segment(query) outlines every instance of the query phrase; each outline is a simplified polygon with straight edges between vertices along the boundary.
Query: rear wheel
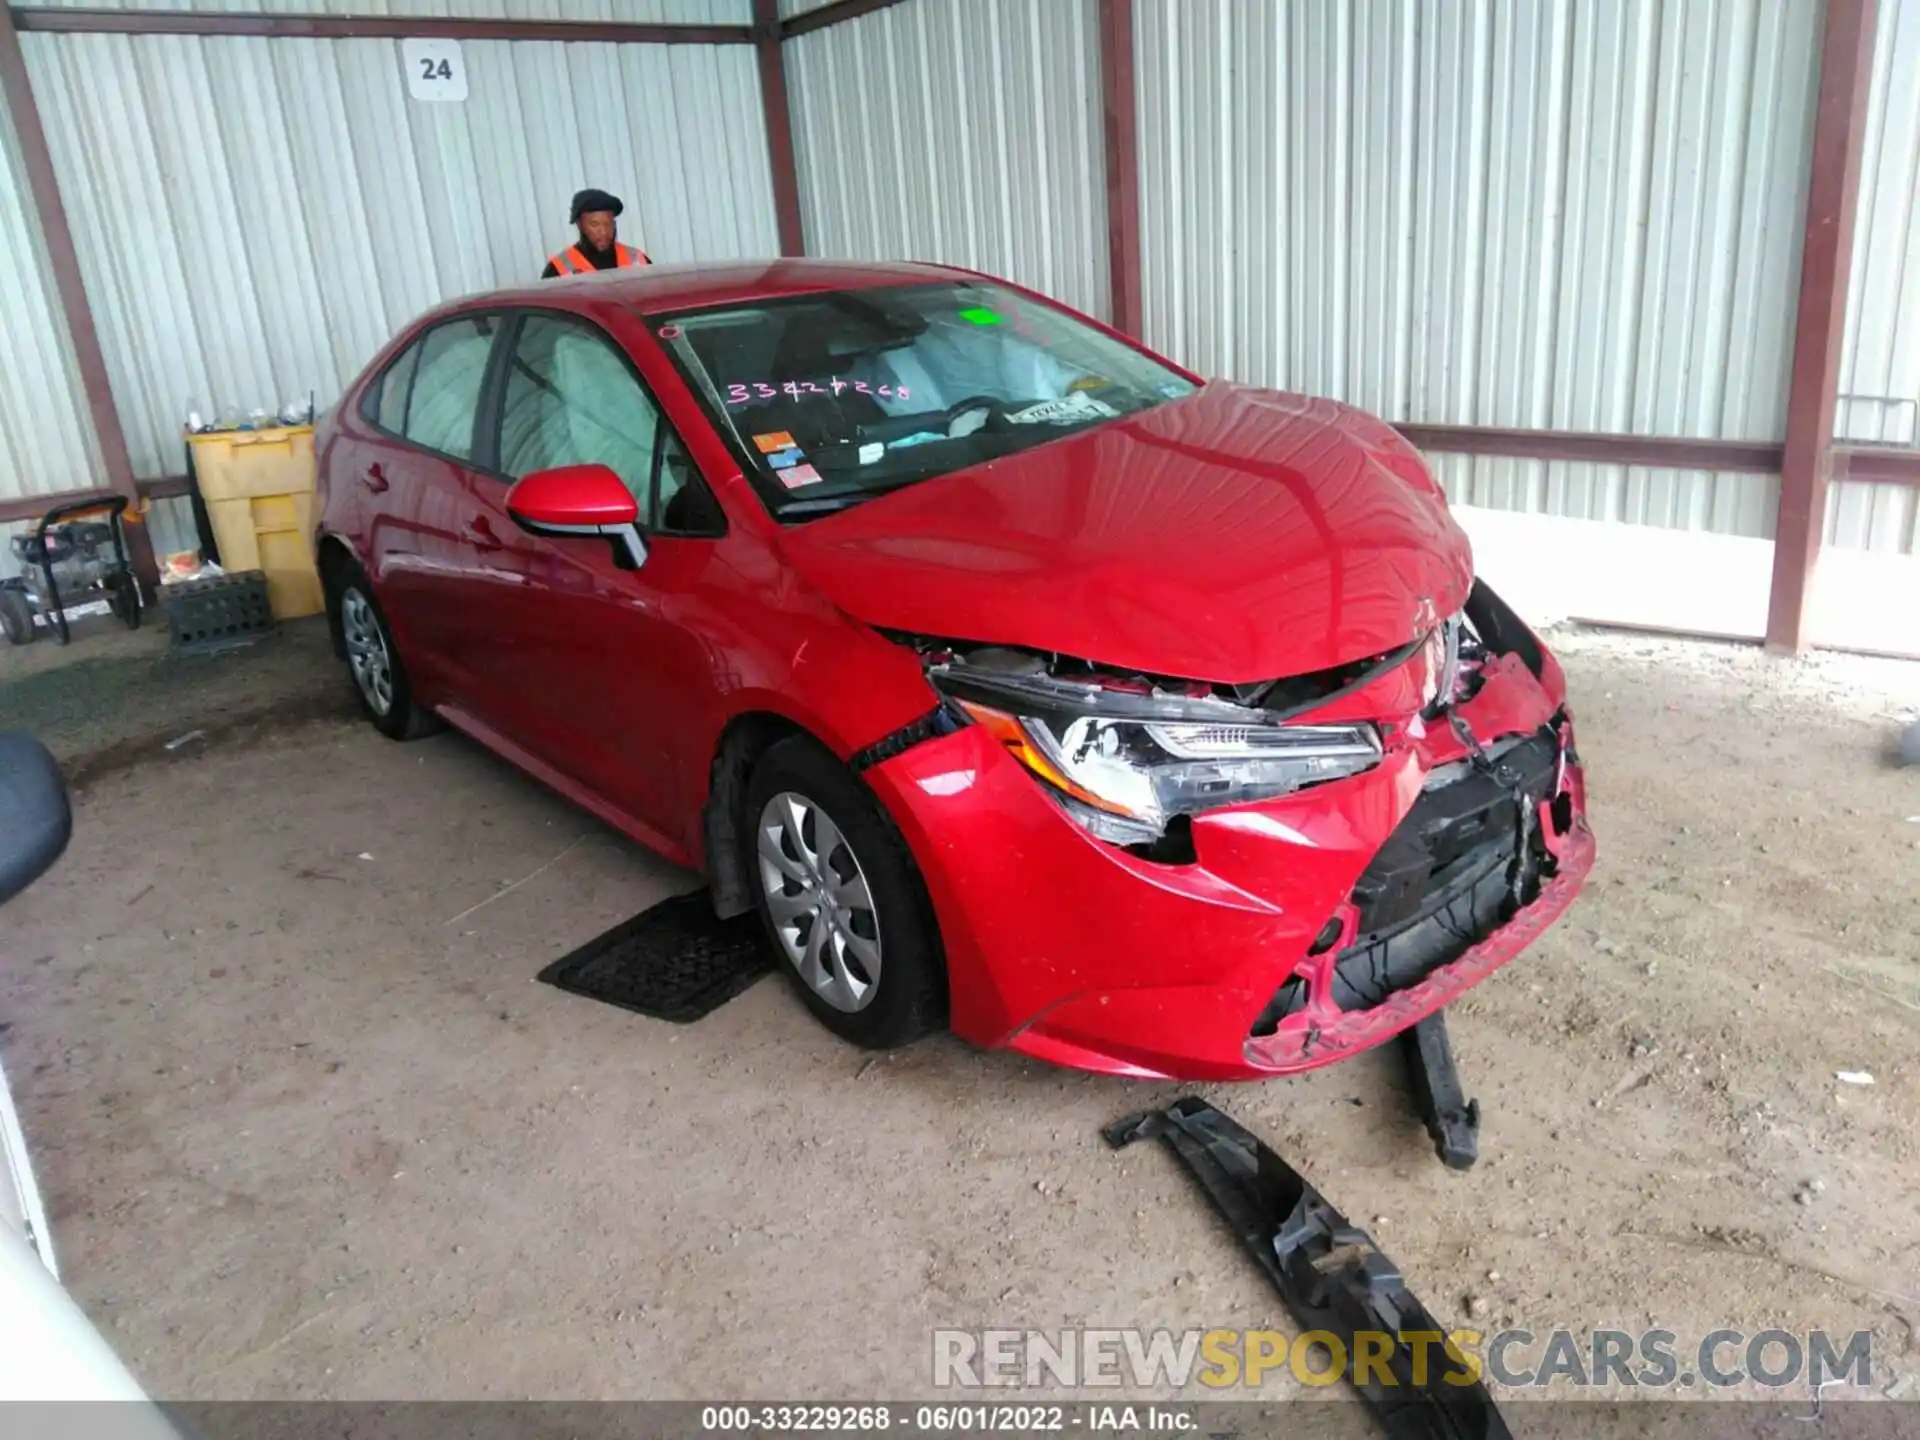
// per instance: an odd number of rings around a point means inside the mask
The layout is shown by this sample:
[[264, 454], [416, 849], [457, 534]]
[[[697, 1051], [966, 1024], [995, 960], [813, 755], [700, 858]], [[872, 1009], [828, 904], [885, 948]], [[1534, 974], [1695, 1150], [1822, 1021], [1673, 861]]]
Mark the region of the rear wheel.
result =
[[755, 768], [747, 799], [747, 861], [764, 925], [795, 986], [815, 1017], [844, 1039], [873, 1049], [900, 1046], [943, 1026], [946, 1014], [946, 974], [937, 927], [912, 855], [870, 792], [832, 755], [808, 737], [795, 737], [771, 746]]
[[356, 567], [340, 579], [335, 602], [347, 662], [364, 711], [375, 727], [390, 738], [403, 741], [417, 739], [439, 728], [440, 723], [436, 715], [415, 703], [408, 676], [384, 616], [363, 573]]

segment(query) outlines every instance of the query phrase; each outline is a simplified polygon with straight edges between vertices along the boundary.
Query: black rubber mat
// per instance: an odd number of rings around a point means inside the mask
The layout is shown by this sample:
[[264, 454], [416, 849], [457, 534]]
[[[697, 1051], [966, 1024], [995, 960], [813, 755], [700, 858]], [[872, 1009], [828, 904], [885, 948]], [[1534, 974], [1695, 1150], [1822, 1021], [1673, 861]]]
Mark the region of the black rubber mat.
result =
[[715, 918], [707, 892], [700, 891], [663, 901], [582, 946], [539, 972], [538, 980], [575, 994], [677, 1024], [697, 1022], [770, 972], [770, 954], [758, 915], [752, 912], [724, 922]]

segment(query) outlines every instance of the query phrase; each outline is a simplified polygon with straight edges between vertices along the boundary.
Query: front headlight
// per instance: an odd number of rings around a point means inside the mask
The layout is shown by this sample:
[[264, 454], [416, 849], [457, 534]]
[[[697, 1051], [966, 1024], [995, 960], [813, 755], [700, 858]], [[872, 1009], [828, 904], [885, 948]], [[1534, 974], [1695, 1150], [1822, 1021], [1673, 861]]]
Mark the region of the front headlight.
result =
[[1289, 725], [1264, 720], [1261, 712], [1216, 699], [1119, 692], [1036, 676], [983, 677], [940, 667], [930, 678], [1027, 768], [1066, 800], [1069, 812], [1096, 836], [1120, 844], [1151, 842], [1164, 834], [1171, 818], [1294, 792], [1304, 786], [1373, 769], [1382, 756], [1380, 737], [1371, 724]]

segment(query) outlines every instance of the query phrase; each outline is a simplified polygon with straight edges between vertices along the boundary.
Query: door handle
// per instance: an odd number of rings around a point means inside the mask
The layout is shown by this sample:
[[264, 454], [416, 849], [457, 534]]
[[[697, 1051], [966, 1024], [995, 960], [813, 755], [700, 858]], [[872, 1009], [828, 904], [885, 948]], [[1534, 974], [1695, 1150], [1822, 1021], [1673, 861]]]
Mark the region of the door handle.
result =
[[360, 476], [360, 483], [373, 493], [385, 492], [389, 487], [389, 483], [384, 474], [382, 467], [378, 462], [373, 462]]
[[482, 516], [469, 521], [463, 528], [463, 538], [477, 550], [483, 553], [497, 551], [504, 548], [486, 517]]

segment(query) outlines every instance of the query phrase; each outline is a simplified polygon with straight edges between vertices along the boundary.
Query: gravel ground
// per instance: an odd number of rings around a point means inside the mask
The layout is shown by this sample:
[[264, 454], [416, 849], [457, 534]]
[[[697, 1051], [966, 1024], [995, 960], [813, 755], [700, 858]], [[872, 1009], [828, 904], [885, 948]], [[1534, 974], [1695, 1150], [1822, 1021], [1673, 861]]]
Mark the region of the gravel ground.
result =
[[0, 648], [0, 726], [42, 736], [75, 783], [83, 788], [98, 778], [166, 752], [165, 745], [195, 730], [203, 732], [187, 745], [220, 742], [246, 743], [293, 723], [320, 718], [344, 719], [355, 715], [353, 694], [340, 685], [324, 619], [317, 617], [283, 624], [276, 632], [244, 648], [213, 655], [173, 655], [168, 650], [168, 633], [155, 624], [132, 632], [107, 617], [87, 617], [74, 624], [74, 644], [64, 648], [44, 639], [28, 646]]
[[[5, 1051], [72, 1290], [153, 1391], [172, 1398], [902, 1396], [928, 1393], [934, 1326], [1259, 1326], [1279, 1320], [1268, 1293], [1163, 1153], [1105, 1151], [1097, 1127], [1177, 1089], [1072, 1074], [941, 1038], [877, 1060], [840, 1046], [773, 980], [689, 1028], [656, 1023], [530, 983], [543, 964], [655, 899], [693, 884], [458, 736], [399, 747], [353, 719], [318, 626], [212, 662], [169, 662], [139, 635], [75, 647], [60, 670], [0, 652], [0, 723], [43, 730], [82, 779], [69, 856], [5, 915]], [[1565, 921], [1451, 1012], [1455, 1050], [1485, 1113], [1481, 1165], [1463, 1176], [1440, 1169], [1406, 1108], [1397, 1064], [1379, 1053], [1288, 1081], [1206, 1089], [1379, 1236], [1439, 1315], [1494, 1325], [1873, 1330], [1879, 1379], [1911, 1386], [1920, 1313], [1920, 1059], [1920, 771], [1892, 764], [1900, 728], [1920, 705], [1920, 667], [1832, 658], [1788, 663], [1748, 650], [1571, 631], [1554, 636], [1572, 683], [1602, 854], [1593, 884]]]

